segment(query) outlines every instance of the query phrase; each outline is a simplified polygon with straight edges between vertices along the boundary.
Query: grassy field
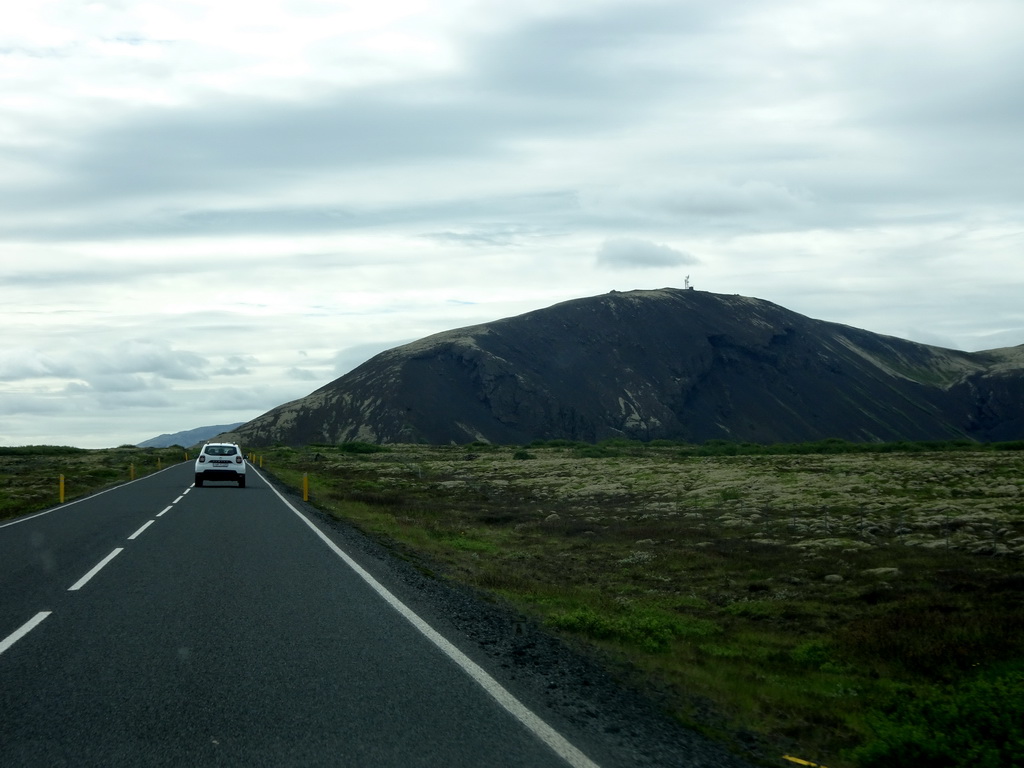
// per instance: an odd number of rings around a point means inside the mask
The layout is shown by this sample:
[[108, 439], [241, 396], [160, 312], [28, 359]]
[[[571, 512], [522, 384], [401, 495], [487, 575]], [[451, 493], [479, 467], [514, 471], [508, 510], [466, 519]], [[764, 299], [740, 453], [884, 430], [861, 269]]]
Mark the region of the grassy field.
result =
[[[528, 447], [355, 445], [276, 448], [259, 453], [265, 469], [296, 488], [308, 474], [312, 502], [386, 543], [425, 572], [470, 585], [604, 658], [632, 684], [651, 691], [679, 720], [771, 765], [785, 765], [783, 753], [836, 768], [904, 765], [998, 768], [1024, 762], [1024, 451], [911, 445], [877, 447], [873, 453], [830, 442], [796, 451], [743, 455], [756, 447], [553, 443]], [[125, 447], [105, 452], [55, 448], [0, 449], [0, 517], [56, 505], [57, 476], [64, 473], [70, 499], [128, 479], [131, 464], [139, 475], [183, 458], [181, 449], [148, 450]]]
[[185, 459], [183, 448], [148, 449], [126, 446], [112, 449], [92, 450], [60, 446], [26, 446], [22, 447], [0, 447], [0, 521], [13, 516], [57, 506], [60, 502], [60, 475], [64, 476], [65, 501], [70, 501], [130, 480], [133, 476], [140, 477]]
[[376, 447], [354, 445], [267, 450], [262, 456], [269, 471], [296, 487], [307, 473], [314, 503], [388, 543], [427, 572], [472, 585], [628, 670], [631, 683], [654, 691], [679, 720], [745, 751], [751, 747], [779, 766], [785, 753], [836, 768], [852, 765], [1024, 765], [1024, 451], [956, 450], [813, 454], [706, 456], [679, 446], [549, 444], [529, 447]]

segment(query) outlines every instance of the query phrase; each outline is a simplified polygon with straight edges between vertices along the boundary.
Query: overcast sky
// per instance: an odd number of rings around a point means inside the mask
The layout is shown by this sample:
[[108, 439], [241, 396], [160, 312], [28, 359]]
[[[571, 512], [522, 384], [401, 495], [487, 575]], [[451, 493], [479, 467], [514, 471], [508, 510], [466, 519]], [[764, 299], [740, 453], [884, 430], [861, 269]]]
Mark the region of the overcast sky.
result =
[[806, 315], [922, 342], [971, 351], [1024, 343], [1024, 9], [1022, 0], [720, 0], [423, 0], [251, 0], [237, 3], [218, 0], [30, 0], [5, 7], [0, 41], [0, 444], [114, 446], [209, 424], [245, 421], [331, 381], [383, 349], [438, 332], [610, 291], [671, 286], [760, 297]]

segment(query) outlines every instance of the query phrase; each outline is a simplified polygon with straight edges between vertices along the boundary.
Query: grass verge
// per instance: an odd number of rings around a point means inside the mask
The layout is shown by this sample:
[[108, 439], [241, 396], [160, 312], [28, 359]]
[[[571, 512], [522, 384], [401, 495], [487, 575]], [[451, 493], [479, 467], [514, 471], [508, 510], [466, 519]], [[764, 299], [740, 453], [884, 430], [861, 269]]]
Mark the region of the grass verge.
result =
[[185, 459], [184, 448], [141, 448], [126, 445], [117, 448], [92, 450], [61, 446], [36, 446], [0, 447], [0, 521], [60, 505], [60, 476], [64, 477], [65, 503], [130, 480], [133, 475], [138, 478]]

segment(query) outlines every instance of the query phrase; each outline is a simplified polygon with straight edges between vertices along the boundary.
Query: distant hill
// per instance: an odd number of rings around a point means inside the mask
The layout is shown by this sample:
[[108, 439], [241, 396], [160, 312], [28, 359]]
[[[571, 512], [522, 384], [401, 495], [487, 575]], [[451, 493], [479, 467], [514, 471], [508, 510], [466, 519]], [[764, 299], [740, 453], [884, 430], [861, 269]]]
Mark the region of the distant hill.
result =
[[280, 406], [234, 430], [234, 438], [248, 445], [363, 442], [444, 444], [483, 441], [514, 445], [555, 438], [591, 441], [620, 437], [644, 440], [663, 438], [697, 442], [720, 439], [765, 443], [810, 441], [834, 437], [856, 442], [969, 438], [985, 441], [1024, 439], [1024, 346], [973, 353], [944, 349], [809, 318], [758, 298], [668, 288], [654, 291], [619, 292], [569, 301], [515, 317], [441, 333], [380, 353], [354, 370], [305, 397]]
[[137, 447], [145, 447], [159, 448], [177, 445], [184, 447], [189, 447], [212, 438], [241, 426], [242, 422], [232, 424], [201, 427], [172, 434], [164, 434], [137, 444]]

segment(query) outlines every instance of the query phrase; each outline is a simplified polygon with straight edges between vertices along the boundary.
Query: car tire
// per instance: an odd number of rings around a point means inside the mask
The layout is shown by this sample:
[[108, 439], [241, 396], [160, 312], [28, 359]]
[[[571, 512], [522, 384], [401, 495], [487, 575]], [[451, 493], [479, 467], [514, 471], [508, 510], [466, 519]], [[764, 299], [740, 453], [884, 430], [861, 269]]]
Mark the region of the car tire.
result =
[[238, 478], [238, 482], [239, 488], [245, 488], [246, 484], [245, 476], [243, 475]]
[[195, 486], [198, 487], [202, 487], [203, 485], [203, 479], [201, 475], [200, 474], [196, 474], [195, 479]]

